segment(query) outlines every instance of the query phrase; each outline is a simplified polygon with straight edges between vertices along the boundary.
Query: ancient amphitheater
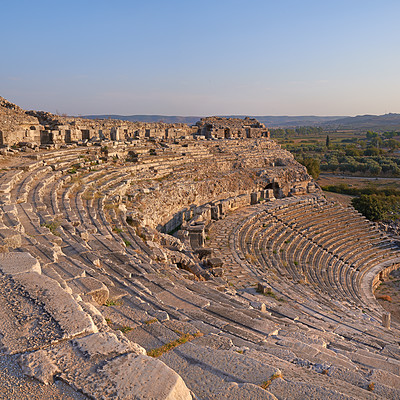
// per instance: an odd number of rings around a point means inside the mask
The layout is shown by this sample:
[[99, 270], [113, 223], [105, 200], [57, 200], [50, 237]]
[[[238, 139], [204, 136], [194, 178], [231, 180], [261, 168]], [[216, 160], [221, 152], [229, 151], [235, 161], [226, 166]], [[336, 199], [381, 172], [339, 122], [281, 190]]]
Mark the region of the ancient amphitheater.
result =
[[[400, 399], [400, 327], [377, 303], [372, 291], [387, 273], [400, 265], [400, 249], [395, 241], [379, 231], [353, 209], [327, 201], [300, 164], [268, 137], [268, 131], [254, 120], [225, 120], [214, 118], [201, 121], [197, 126], [94, 121], [28, 112], [1, 98], [0, 107], [1, 170], [0, 175], [0, 287], [2, 356], [18, 362], [31, 385], [37, 380], [51, 387], [61, 380], [83, 397], [98, 399]], [[22, 398], [9, 388], [0, 390], [2, 398]]]

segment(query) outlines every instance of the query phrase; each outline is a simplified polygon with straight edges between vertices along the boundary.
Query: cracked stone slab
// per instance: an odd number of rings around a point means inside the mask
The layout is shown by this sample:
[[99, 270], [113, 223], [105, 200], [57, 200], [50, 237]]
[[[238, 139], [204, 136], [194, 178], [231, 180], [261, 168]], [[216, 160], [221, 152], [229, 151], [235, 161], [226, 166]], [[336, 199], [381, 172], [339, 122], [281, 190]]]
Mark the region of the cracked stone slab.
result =
[[[272, 382], [267, 389], [279, 399], [309, 399], [318, 400], [322, 399], [337, 400], [357, 400], [355, 397], [346, 395], [335, 390], [322, 387], [309, 383], [301, 382], [287, 381], [281, 378], [276, 378]], [[373, 398], [373, 396], [367, 397], [367, 391], [365, 398]]]
[[67, 284], [72, 290], [75, 295], [88, 295], [92, 297], [94, 301], [101, 305], [105, 303], [109, 297], [109, 291], [106, 285], [100, 281], [92, 277], [88, 277], [84, 276], [86, 277], [81, 277], [70, 280]]
[[58, 323], [44, 307], [41, 303], [34, 300], [27, 293], [24, 287], [20, 285], [11, 278], [0, 273], [0, 305], [1, 313], [0, 336], [0, 343], [3, 351], [13, 354], [27, 351], [49, 345], [62, 339], [63, 333]]
[[215, 392], [210, 398], [214, 400], [275, 400], [279, 400], [274, 395], [259, 386], [249, 383], [239, 384], [232, 382], [222, 389]]
[[146, 350], [137, 344], [128, 340], [121, 332], [117, 331], [116, 333], [110, 332], [95, 333], [73, 341], [77, 347], [84, 355], [92, 358], [98, 356], [115, 356], [133, 352], [131, 353], [146, 355]]
[[28, 272], [34, 272], [41, 275], [41, 267], [39, 262], [27, 252], [12, 252], [10, 253], [4, 253], [0, 254], [0, 269], [4, 274], [12, 276], [23, 273]]
[[136, 355], [131, 353], [114, 359], [106, 364], [99, 370], [98, 381], [94, 378], [95, 388], [94, 389], [96, 394], [102, 394], [105, 399], [144, 399], [175, 400], [192, 400], [193, 398], [189, 390], [180, 376], [174, 371], [158, 360], [142, 355]]
[[[56, 376], [71, 386], [94, 399], [108, 400], [129, 399], [192, 400], [193, 396], [182, 379], [177, 373], [160, 361], [140, 353], [141, 349], [122, 337], [109, 333], [90, 335], [86, 337], [50, 346], [45, 350], [39, 350], [20, 358], [21, 367], [28, 375], [40, 380], [50, 382]], [[131, 352], [133, 346], [135, 352]]]
[[71, 338], [80, 334], [97, 332], [97, 328], [88, 314], [84, 312], [74, 298], [62, 288], [58, 282], [46, 276], [33, 272], [26, 272], [15, 275], [13, 279], [25, 289], [31, 298], [42, 303], [47, 312], [56, 320], [63, 332], [64, 338]]
[[380, 382], [378, 383], [384, 384], [397, 389], [400, 389], [400, 381], [399, 376], [383, 370], [378, 369], [374, 369], [371, 373], [369, 377], [370, 380], [374, 382]]
[[24, 374], [31, 377], [35, 378], [46, 385], [53, 383], [53, 379], [54, 375], [61, 372], [55, 363], [50, 359], [45, 351], [40, 350], [33, 353], [24, 354], [20, 356], [19, 363]]
[[6, 252], [8, 248], [16, 248], [21, 246], [21, 233], [18, 231], [13, 229], [7, 228], [1, 228], [0, 231], [0, 237], [2, 244], [0, 247], [0, 251], [4, 251]]
[[[279, 369], [261, 362], [244, 354], [240, 354], [232, 350], [227, 351], [208, 347], [197, 346], [191, 341], [180, 346], [175, 350], [180, 356], [200, 366], [205, 369], [214, 371], [215, 374], [230, 380], [235, 380], [239, 382], [246, 382], [256, 384], [260, 384], [270, 377], [275, 373], [279, 373]], [[169, 359], [168, 354], [161, 356], [162, 361], [164, 358]]]

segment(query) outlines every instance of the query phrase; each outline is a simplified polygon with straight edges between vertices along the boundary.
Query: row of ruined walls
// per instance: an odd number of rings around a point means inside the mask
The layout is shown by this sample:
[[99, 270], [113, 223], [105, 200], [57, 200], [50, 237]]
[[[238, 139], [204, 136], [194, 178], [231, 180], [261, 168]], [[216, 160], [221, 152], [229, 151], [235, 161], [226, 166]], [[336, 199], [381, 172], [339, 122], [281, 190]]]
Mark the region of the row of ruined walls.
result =
[[93, 140], [98, 141], [104, 140], [119, 141], [127, 141], [140, 138], [172, 139], [183, 138], [193, 134], [192, 129], [170, 128], [148, 128], [134, 129], [122, 126], [106, 129], [90, 128], [92, 127], [82, 128], [74, 128], [66, 126], [60, 126], [55, 129], [47, 129], [40, 125], [22, 126], [21, 125], [11, 131], [4, 129], [0, 129], [0, 146], [11, 146], [19, 144], [41, 145], [52, 144], [65, 144], [76, 143]]

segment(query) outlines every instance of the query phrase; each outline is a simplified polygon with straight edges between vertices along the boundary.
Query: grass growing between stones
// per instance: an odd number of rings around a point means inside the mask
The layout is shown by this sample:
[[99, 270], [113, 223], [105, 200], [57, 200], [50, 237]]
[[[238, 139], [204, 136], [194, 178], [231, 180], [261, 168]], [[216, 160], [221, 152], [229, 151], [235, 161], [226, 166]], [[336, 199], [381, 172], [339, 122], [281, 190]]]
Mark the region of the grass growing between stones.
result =
[[127, 326], [123, 326], [116, 329], [122, 332], [122, 333], [126, 333], [132, 330], [134, 328]]
[[254, 255], [250, 254], [246, 254], [245, 256], [246, 260], [254, 264], [255, 263], [257, 262], [257, 258]]
[[50, 222], [42, 224], [42, 226], [48, 228], [52, 234], [56, 236], [60, 236], [59, 231], [58, 233], [57, 229], [60, 225], [60, 223], [55, 221], [51, 221], [53, 222]]
[[120, 300], [107, 300], [104, 304], [104, 306], [108, 306], [106, 307], [113, 306], [120, 306], [124, 303]]
[[104, 205], [104, 209], [107, 210], [117, 210], [119, 206], [118, 204], [110, 203], [105, 203]]
[[268, 379], [269, 380], [263, 382], [260, 386], [262, 388], [266, 390], [271, 384], [275, 379], [280, 378], [282, 377], [282, 373], [280, 371], [275, 373]]
[[83, 200], [89, 200], [93, 199], [93, 194], [94, 194], [93, 190], [87, 190], [81, 195], [83, 196], [81, 196]]
[[175, 348], [184, 343], [189, 342], [197, 337], [200, 337], [204, 335], [200, 332], [196, 332], [195, 334], [188, 334], [177, 331], [175, 332], [181, 335], [178, 339], [177, 339], [165, 344], [161, 347], [150, 350], [147, 353], [147, 355], [155, 358], [159, 357], [163, 354]]
[[159, 321], [155, 318], [148, 320], [147, 320], [143, 322], [147, 325], [151, 325], [150, 324], [158, 322]]

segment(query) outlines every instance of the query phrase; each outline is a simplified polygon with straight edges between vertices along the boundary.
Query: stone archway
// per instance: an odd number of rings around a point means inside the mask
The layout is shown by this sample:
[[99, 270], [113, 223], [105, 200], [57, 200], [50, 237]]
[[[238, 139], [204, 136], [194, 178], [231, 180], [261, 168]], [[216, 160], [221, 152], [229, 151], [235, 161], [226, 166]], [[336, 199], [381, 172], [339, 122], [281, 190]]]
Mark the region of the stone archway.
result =
[[281, 196], [281, 190], [280, 186], [278, 182], [273, 182], [266, 185], [264, 189], [273, 189], [275, 199], [276, 198], [280, 198]]

